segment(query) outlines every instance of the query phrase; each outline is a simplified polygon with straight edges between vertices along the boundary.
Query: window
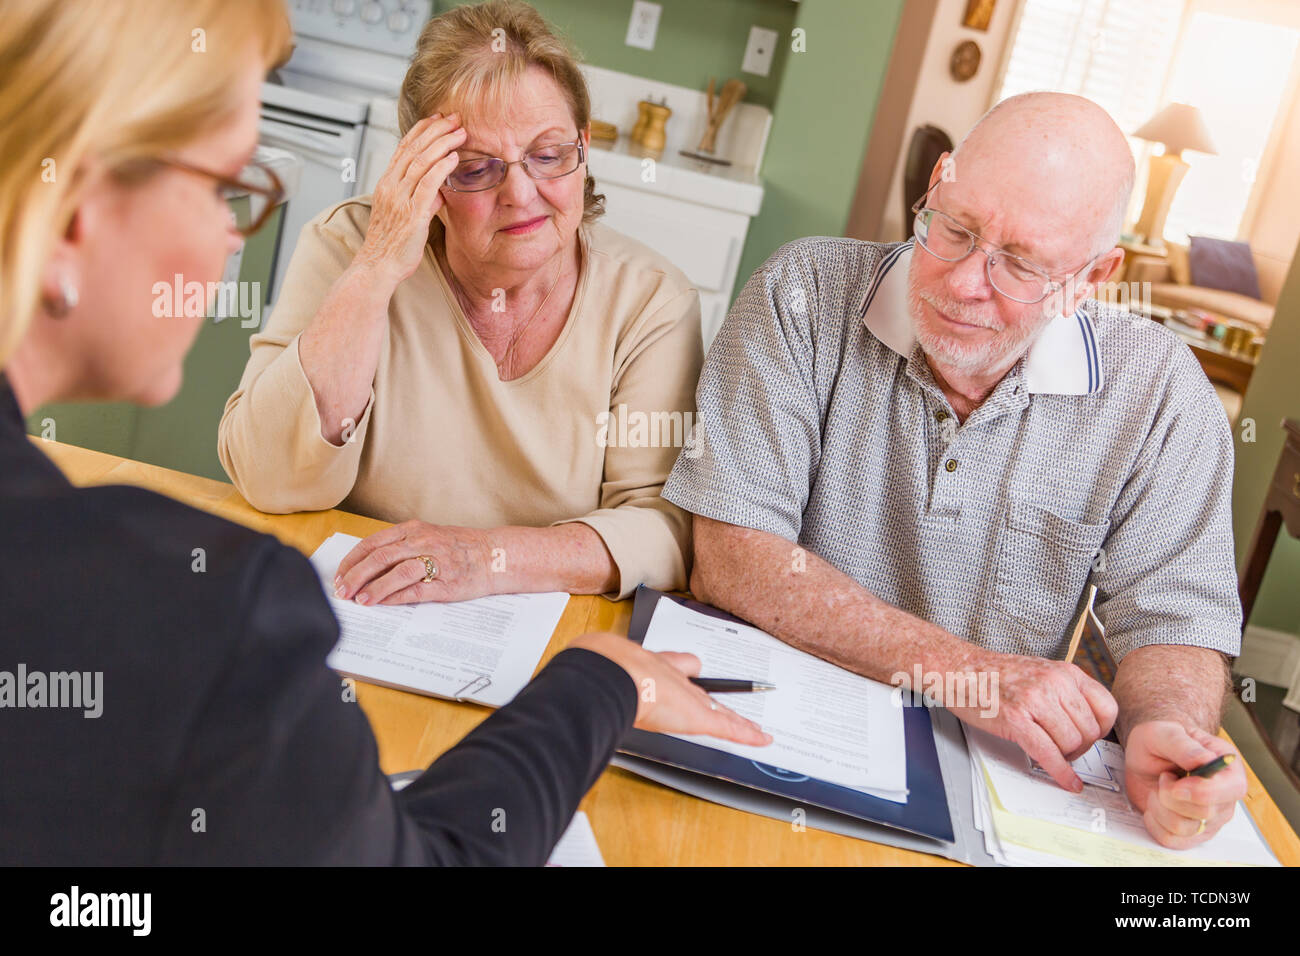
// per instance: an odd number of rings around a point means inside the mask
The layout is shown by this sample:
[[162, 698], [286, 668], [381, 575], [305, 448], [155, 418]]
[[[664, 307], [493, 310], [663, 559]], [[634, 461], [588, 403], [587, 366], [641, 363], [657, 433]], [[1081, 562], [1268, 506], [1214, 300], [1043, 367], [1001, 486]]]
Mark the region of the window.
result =
[[1165, 238], [1184, 244], [1190, 234], [1236, 239], [1258, 169], [1285, 92], [1300, 32], [1268, 23], [1201, 13], [1193, 14], [1174, 66], [1167, 100], [1195, 104], [1201, 111], [1219, 154], [1184, 153], [1190, 167], [1177, 192], [1166, 223]]
[[1106, 109], [1125, 133], [1137, 128], [1163, 104], [1162, 91], [1184, 12], [1183, 0], [1025, 0], [1011, 45], [1011, 53], [994, 101], [1032, 90], [1053, 90], [1083, 95]]
[[[1190, 152], [1183, 155], [1191, 167], [1178, 191], [1166, 224], [1166, 239], [1185, 243], [1189, 233], [1236, 238], [1259, 166], [1282, 101], [1300, 37], [1300, 30], [1196, 10], [1196, 0], [1024, 0], [994, 102], [1030, 90], [1055, 90], [1085, 95], [1106, 109], [1126, 133], [1136, 129], [1167, 102], [1187, 102], [1200, 109], [1220, 154], [1216, 156]], [[1154, 146], [1130, 136], [1138, 173], [1129, 219], [1136, 219], [1145, 191], [1146, 159]]]

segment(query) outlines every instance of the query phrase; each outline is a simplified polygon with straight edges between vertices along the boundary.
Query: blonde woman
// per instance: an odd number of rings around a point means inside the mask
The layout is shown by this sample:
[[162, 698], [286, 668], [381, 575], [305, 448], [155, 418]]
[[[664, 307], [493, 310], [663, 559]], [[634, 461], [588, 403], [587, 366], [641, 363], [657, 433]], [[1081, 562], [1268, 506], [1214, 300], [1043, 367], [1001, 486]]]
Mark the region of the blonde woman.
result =
[[[13, 0], [0, 20], [0, 609], [0, 660], [25, 672], [24, 708], [3, 697], [0, 864], [231, 863], [542, 863], [634, 717], [640, 726], [766, 742], [755, 726], [711, 702], [683, 676], [693, 659], [654, 655], [613, 634], [586, 635], [558, 655], [530, 685], [400, 793], [393, 794], [377, 765], [375, 742], [359, 708], [341, 703], [339, 678], [323, 665], [338, 629], [307, 559], [277, 541], [138, 488], [73, 488], [24, 433], [23, 414], [55, 399], [124, 399], [155, 405], [173, 396], [200, 319], [154, 315], [152, 283], [179, 273], [189, 280], [214, 281], [242, 237], [230, 225], [226, 195], [245, 188], [270, 209], [275, 180], [247, 165], [256, 145], [260, 79], [289, 40], [285, 11], [268, 0], [125, 0], [89, 7], [78, 0]], [[53, 707], [56, 683], [33, 676], [78, 675], [76, 707]], [[492, 832], [493, 807], [509, 813], [509, 834]], [[646, 703], [635, 687], [653, 680], [658, 703]], [[194, 548], [205, 550], [206, 571], [193, 571]], [[191, 47], [195, 29], [202, 30], [205, 53]]]
[[[276, 513], [337, 507], [402, 524], [363, 540], [338, 569], [338, 594], [362, 603], [460, 600], [490, 593], [557, 590], [629, 596], [641, 582], [660, 588], [686, 587], [689, 523], [660, 493], [694, 415], [694, 391], [702, 359], [698, 293], [680, 271], [654, 252], [595, 221], [602, 206], [586, 167], [591, 109], [585, 82], [571, 54], [532, 8], [515, 2], [456, 7], [431, 20], [423, 32], [399, 99], [402, 141], [373, 194], [332, 207], [303, 229], [269, 326], [252, 340], [250, 361], [220, 423], [219, 455], [233, 482], [255, 507]], [[651, 430], [602, 428], [613, 413], [619, 421], [669, 423]]]

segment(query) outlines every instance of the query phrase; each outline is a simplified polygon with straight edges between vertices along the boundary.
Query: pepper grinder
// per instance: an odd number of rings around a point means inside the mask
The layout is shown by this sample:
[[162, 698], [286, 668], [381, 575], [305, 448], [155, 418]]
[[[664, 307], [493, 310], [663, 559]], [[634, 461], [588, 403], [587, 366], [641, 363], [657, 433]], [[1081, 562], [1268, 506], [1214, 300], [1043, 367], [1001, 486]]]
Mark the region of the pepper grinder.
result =
[[638, 102], [639, 117], [631, 135], [632, 141], [646, 150], [654, 152], [662, 151], [666, 142], [666, 122], [673, 112], [666, 105], [666, 100], [662, 103], [655, 103], [649, 99]]
[[629, 136], [632, 142], [639, 145], [642, 137], [649, 123], [649, 115], [646, 107], [652, 104], [647, 100], [642, 100], [637, 104], [638, 110], [638, 117]]

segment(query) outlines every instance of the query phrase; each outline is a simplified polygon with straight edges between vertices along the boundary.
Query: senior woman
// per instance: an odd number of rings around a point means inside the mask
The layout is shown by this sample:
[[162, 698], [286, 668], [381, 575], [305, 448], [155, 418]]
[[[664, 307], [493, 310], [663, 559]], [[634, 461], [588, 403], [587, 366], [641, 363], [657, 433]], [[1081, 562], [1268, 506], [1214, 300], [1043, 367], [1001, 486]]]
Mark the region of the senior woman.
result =
[[679, 450], [657, 434], [623, 447], [602, 440], [609, 414], [691, 416], [701, 356], [698, 294], [682, 273], [658, 254], [594, 221], [602, 208], [586, 169], [590, 98], [574, 59], [537, 13], [525, 4], [492, 2], [452, 9], [428, 22], [401, 91], [400, 118], [405, 135], [373, 194], [333, 206], [304, 227], [267, 329], [252, 338], [250, 361], [220, 423], [219, 452], [227, 473], [251, 504], [264, 511], [285, 512], [336, 507], [403, 524], [363, 540], [339, 566], [338, 595], [362, 603], [460, 600], [485, 594], [552, 590], [629, 595], [641, 582], [663, 588], [685, 587], [690, 523], [659, 492]]
[[[398, 794], [387, 786], [366, 719], [323, 662], [339, 631], [306, 557], [275, 540], [147, 491], [119, 486], [74, 488], [24, 433], [23, 416], [49, 400], [101, 398], [160, 404], [173, 395], [201, 319], [154, 312], [152, 288], [159, 279], [215, 280], [240, 240], [227, 213], [231, 190], [273, 198], [273, 180], [247, 164], [257, 141], [260, 79], [289, 36], [283, 6], [267, 0], [122, 0], [89, 8], [79, 0], [17, 0], [0, 17], [0, 587], [0, 663], [28, 674], [16, 706], [11, 671], [0, 705], [0, 864], [237, 863], [542, 863], [630, 723], [668, 732], [711, 733], [761, 745], [765, 735], [687, 682], [685, 655], [653, 655], [616, 634], [586, 634], [556, 656], [533, 682]], [[81, 694], [63, 701], [56, 690], [75, 678]], [[191, 47], [198, 28], [210, 53], [201, 57]], [[207, 568], [196, 574], [195, 548], [204, 548]]]

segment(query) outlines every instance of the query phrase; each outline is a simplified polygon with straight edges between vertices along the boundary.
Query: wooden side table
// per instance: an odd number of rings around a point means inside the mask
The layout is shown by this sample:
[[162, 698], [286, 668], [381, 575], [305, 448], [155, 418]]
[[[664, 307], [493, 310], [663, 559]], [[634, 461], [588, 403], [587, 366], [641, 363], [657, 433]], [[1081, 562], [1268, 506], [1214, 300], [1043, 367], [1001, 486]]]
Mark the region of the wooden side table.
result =
[[1187, 343], [1211, 382], [1221, 383], [1244, 396], [1258, 361], [1258, 356], [1230, 349], [1217, 339], [1199, 332], [1179, 318], [1181, 312], [1173, 312], [1158, 319]]
[[[1287, 435], [1278, 464], [1269, 486], [1259, 520], [1247, 552], [1247, 559], [1239, 580], [1239, 596], [1242, 604], [1243, 632], [1252, 610], [1280, 529], [1284, 525], [1292, 537], [1300, 538], [1300, 421], [1288, 419], [1282, 423]], [[1271, 735], [1264, 734], [1275, 749], [1278, 761], [1293, 775], [1300, 773], [1300, 714], [1284, 706]]]

